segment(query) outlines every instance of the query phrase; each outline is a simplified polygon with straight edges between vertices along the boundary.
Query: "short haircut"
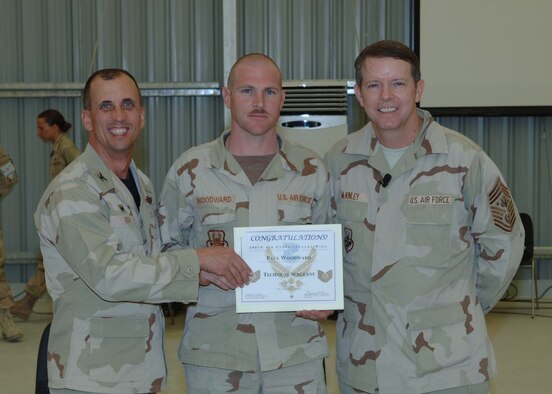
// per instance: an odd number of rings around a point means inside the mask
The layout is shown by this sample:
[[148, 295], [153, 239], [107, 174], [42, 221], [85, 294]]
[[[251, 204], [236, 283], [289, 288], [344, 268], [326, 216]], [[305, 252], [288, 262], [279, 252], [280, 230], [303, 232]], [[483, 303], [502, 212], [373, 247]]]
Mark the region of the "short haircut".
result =
[[83, 104], [83, 108], [88, 110], [91, 109], [91, 105], [90, 92], [92, 82], [97, 78], [100, 78], [104, 80], [112, 80], [124, 75], [128, 76], [134, 83], [138, 91], [140, 104], [141, 102], [141, 92], [137, 82], [133, 76], [127, 71], [123, 69], [113, 68], [107, 69], [102, 69], [95, 72], [89, 77], [87, 81], [83, 90], [82, 96]]
[[355, 76], [357, 86], [362, 86], [362, 68], [367, 58], [384, 58], [388, 57], [398, 59], [405, 61], [411, 65], [411, 73], [415, 82], [418, 82], [421, 78], [420, 64], [418, 57], [414, 51], [404, 44], [398, 41], [392, 40], [381, 40], [370, 45], [363, 49], [357, 57], [355, 61]]
[[261, 53], [251, 53], [245, 55], [241, 57], [235, 62], [230, 71], [227, 82], [227, 87], [231, 87], [233, 85], [235, 76], [235, 72], [238, 66], [242, 64], [249, 63], [264, 62], [268, 62], [274, 65], [278, 71], [280, 75], [280, 87], [282, 83], [281, 71], [279, 67], [272, 58], [268, 56]]

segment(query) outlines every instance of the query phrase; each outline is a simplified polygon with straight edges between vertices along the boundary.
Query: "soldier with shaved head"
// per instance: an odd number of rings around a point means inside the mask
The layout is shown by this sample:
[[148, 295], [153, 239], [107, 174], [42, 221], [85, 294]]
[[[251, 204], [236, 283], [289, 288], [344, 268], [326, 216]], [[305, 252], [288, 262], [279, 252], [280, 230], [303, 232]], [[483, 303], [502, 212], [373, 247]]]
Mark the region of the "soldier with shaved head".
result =
[[[307, 148], [291, 143], [276, 133], [276, 126], [284, 100], [280, 70], [273, 60], [263, 54], [249, 54], [239, 59], [232, 68], [223, 94], [224, 102], [231, 112], [231, 127], [215, 140], [184, 152], [169, 170], [161, 195], [162, 209], [166, 209], [167, 236], [162, 241], [169, 246], [194, 247], [233, 247], [233, 227], [289, 225], [325, 223], [329, 201], [328, 174], [320, 158]], [[320, 394], [326, 392], [322, 360], [328, 353], [326, 337], [317, 320], [325, 319], [332, 311], [311, 311], [268, 313], [236, 313], [235, 292], [222, 290], [214, 286], [201, 286], [197, 303], [189, 306], [179, 355], [184, 365], [189, 393], [297, 393]]]

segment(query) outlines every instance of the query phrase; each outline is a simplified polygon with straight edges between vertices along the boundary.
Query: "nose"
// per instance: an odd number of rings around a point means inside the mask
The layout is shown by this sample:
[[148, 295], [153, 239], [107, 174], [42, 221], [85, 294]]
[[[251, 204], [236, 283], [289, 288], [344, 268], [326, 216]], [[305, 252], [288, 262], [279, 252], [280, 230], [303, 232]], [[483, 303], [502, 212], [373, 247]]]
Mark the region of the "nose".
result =
[[254, 95], [254, 102], [253, 104], [254, 108], [259, 109], [265, 108], [264, 107], [264, 94], [261, 90], [260, 92], [256, 92]]
[[124, 119], [124, 114], [125, 112], [123, 108], [119, 106], [114, 106], [114, 108], [111, 112], [112, 119], [118, 121], [120, 121]]
[[391, 98], [392, 94], [392, 92], [390, 86], [386, 84], [382, 84], [381, 96], [383, 100], [387, 100]]

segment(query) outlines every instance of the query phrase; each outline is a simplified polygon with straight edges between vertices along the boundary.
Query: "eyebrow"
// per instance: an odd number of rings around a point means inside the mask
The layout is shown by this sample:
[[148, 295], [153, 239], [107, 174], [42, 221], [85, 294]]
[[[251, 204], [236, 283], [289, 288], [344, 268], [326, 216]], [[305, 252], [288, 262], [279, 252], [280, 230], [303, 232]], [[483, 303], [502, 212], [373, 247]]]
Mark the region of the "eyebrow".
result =
[[[125, 102], [130, 101], [134, 103], [139, 102], [133, 98], [129, 97], [121, 99], [121, 102]], [[114, 103], [114, 101], [110, 99], [106, 99], [101, 101], [97, 104], [100, 105], [106, 103]]]

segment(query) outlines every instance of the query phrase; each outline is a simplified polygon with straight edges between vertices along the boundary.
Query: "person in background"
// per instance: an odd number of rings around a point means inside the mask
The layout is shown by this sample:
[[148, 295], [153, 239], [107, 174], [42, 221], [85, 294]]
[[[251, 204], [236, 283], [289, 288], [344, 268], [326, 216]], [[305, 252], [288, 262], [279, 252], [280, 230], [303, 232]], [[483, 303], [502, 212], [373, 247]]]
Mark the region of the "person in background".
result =
[[488, 393], [491, 379], [496, 371], [492, 347], [486, 329], [485, 316], [503, 295], [519, 265], [524, 247], [523, 226], [510, 192], [498, 168], [479, 146], [464, 136], [437, 123], [428, 112], [416, 108], [424, 90], [417, 55], [404, 44], [391, 40], [383, 40], [366, 47], [355, 60], [356, 83], [355, 94], [371, 122], [335, 145], [324, 158], [332, 178], [331, 220], [343, 225], [345, 307], [337, 322], [337, 370], [341, 393]]
[[[284, 100], [280, 70], [271, 58], [261, 54], [249, 54], [237, 60], [230, 72], [227, 85], [223, 90], [224, 103], [231, 111], [231, 128], [214, 141], [192, 148], [181, 155], [169, 169], [161, 194], [161, 212], [167, 217], [161, 241], [166, 246], [198, 247], [208, 245], [223, 245], [233, 248], [233, 228], [240, 226], [270, 226], [292, 224], [324, 223], [327, 215], [329, 196], [328, 174], [320, 158], [310, 150], [287, 141], [276, 133], [276, 125]], [[328, 355], [327, 339], [318, 321], [327, 318], [331, 311], [270, 312], [236, 314], [235, 293], [208, 286], [200, 288], [197, 304], [189, 305], [179, 355], [184, 366], [189, 393], [217, 393], [233, 391], [243, 393], [326, 393], [323, 367], [323, 358]]]
[[53, 316], [48, 345], [48, 380], [51, 393], [85, 392], [104, 393], [148, 393], [162, 390], [166, 381], [166, 364], [163, 346], [164, 318], [159, 304], [167, 302], [189, 302], [197, 300], [198, 283], [209, 284], [203, 275], [210, 272], [212, 280], [226, 287], [244, 286], [252, 273], [243, 260], [229, 248], [208, 248], [160, 253], [160, 238], [158, 208], [152, 183], [136, 166], [132, 159], [133, 148], [145, 123], [145, 114], [138, 85], [130, 73], [121, 69], [104, 69], [93, 73], [86, 82], [83, 92], [82, 122], [89, 135], [87, 148], [49, 184], [39, 203], [34, 217], [44, 260], [47, 288], [53, 302]]
[[53, 144], [52, 151], [50, 155], [50, 180], [52, 180], [69, 164], [81, 153], [72, 140], [67, 137], [67, 133], [72, 126], [70, 122], [67, 122], [62, 114], [58, 111], [54, 109], [49, 109], [40, 113], [37, 118], [37, 135], [45, 142], [49, 142]]
[[[4, 269], [5, 253], [2, 230], [0, 227], [0, 333], [3, 339], [12, 342], [18, 341], [23, 337], [23, 333], [20, 328], [16, 326], [10, 313], [10, 309], [13, 305], [12, 292], [10, 287]], [[18, 181], [18, 178], [13, 161], [0, 144], [0, 201], [11, 191], [13, 187]]]
[[[57, 175], [81, 153], [72, 140], [67, 137], [67, 133], [71, 127], [71, 123], [66, 121], [63, 115], [58, 111], [54, 109], [49, 109], [40, 113], [37, 118], [37, 135], [45, 142], [49, 142], [53, 144], [52, 151], [50, 155], [50, 181], [54, 179]], [[37, 271], [28, 281], [26, 287], [26, 293], [24, 298], [15, 302], [15, 304], [9, 309], [12, 315], [26, 321], [31, 314], [35, 303], [46, 291], [43, 260], [40, 258], [37, 265]]]

